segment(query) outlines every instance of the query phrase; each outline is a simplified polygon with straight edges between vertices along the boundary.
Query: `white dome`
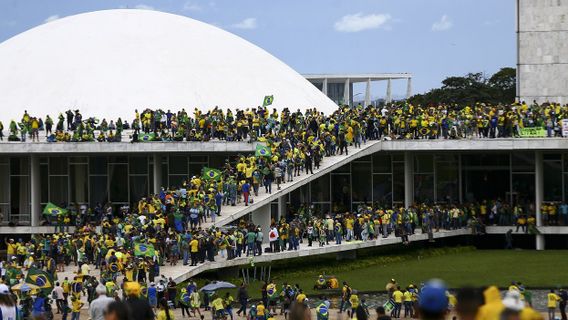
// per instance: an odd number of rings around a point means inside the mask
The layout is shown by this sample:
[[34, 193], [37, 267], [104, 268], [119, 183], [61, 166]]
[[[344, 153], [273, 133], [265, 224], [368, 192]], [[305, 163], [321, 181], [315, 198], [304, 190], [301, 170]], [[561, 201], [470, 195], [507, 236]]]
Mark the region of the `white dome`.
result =
[[122, 9], [92, 12], [63, 18], [31, 29], [0, 44], [0, 120], [20, 120], [25, 108], [32, 115], [43, 117], [47, 114], [54, 116], [69, 109], [80, 109], [84, 117], [115, 118], [132, 119], [135, 107], [139, 110], [148, 107], [178, 110], [184, 107], [189, 111], [196, 107], [207, 109], [216, 106], [224, 108], [246, 108], [261, 105], [265, 95], [274, 95], [273, 107], [280, 109], [287, 107], [291, 109], [314, 107], [327, 114], [335, 111], [336, 105], [299, 74], [265, 51], [243, 39], [219, 28], [186, 17], [149, 10]]

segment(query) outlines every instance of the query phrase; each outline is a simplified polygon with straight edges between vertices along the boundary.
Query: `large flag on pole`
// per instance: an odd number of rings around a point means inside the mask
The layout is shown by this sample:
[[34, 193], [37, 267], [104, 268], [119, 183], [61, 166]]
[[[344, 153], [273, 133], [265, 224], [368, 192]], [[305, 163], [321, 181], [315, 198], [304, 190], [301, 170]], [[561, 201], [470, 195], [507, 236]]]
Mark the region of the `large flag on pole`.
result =
[[207, 167], [205, 167], [204, 170], [202, 178], [205, 180], [218, 180], [220, 179], [222, 174], [220, 170], [215, 169]]
[[140, 243], [136, 243], [134, 247], [134, 252], [135, 256], [142, 256], [153, 257], [155, 254], [155, 250], [153, 245], [152, 244]]
[[263, 102], [263, 107], [265, 107], [271, 105], [272, 105], [272, 104], [274, 100], [274, 96], [272, 95], [268, 96], [265, 96]]
[[27, 276], [25, 280], [26, 283], [33, 284], [39, 287], [44, 293], [49, 294], [53, 288], [53, 279], [51, 275], [44, 271], [33, 267], [28, 270]]
[[272, 155], [271, 150], [269, 147], [261, 145], [262, 144], [257, 144], [256, 146], [256, 150], [255, 155], [258, 157], [271, 157]]

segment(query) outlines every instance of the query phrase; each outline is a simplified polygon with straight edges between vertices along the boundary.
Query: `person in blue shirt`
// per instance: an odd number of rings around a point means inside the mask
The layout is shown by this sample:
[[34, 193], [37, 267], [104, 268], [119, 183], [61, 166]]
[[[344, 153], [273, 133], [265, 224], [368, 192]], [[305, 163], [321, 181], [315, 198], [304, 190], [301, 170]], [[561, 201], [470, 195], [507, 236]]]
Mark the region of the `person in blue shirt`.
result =
[[155, 285], [156, 284], [152, 282], [148, 288], [147, 291], [148, 301], [150, 305], [153, 309], [156, 309], [157, 307], [157, 289]]
[[242, 186], [241, 189], [244, 199], [245, 203], [245, 206], [248, 206], [249, 200], [250, 189], [250, 185], [247, 180]]

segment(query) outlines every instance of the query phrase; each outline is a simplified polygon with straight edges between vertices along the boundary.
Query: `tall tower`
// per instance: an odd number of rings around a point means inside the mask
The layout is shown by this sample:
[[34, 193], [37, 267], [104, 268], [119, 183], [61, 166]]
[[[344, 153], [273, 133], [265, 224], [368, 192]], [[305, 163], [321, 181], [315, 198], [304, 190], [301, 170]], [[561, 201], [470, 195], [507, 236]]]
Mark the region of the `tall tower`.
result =
[[517, 17], [516, 21], [517, 41], [517, 98], [529, 103], [535, 100], [540, 103], [548, 101], [553, 102], [568, 103], [568, 0], [517, 0]]

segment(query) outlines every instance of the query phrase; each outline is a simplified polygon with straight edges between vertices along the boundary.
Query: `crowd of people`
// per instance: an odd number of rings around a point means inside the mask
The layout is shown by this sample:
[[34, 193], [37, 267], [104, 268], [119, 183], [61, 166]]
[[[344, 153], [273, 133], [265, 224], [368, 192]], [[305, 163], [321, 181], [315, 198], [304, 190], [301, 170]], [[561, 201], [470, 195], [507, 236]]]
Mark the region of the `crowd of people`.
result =
[[[562, 120], [568, 116], [568, 106], [556, 103], [530, 104], [524, 102], [507, 105], [491, 105], [480, 103], [470, 106], [441, 105], [427, 106], [415, 106], [405, 102], [395, 102], [388, 105], [341, 107], [330, 116], [310, 109], [305, 115], [301, 111], [292, 112], [287, 109], [280, 112], [263, 107], [245, 109], [223, 110], [218, 107], [203, 113], [198, 107], [188, 113], [184, 108], [176, 112], [160, 109], [145, 109], [141, 112], [135, 110], [134, 118], [129, 122], [120, 118], [99, 121], [96, 117], [85, 118], [79, 110], [69, 110], [53, 118], [48, 115], [44, 118], [38, 115], [31, 115], [26, 111], [21, 120], [11, 120], [8, 129], [8, 141], [39, 141], [39, 131], [44, 132], [48, 142], [83, 142], [92, 141], [120, 142], [124, 130], [131, 130], [130, 141], [208, 141], [214, 139], [230, 141], [253, 141], [259, 139], [289, 138], [302, 132], [304, 122], [314, 122], [328, 131], [343, 129], [355, 139], [451, 139], [478, 138], [521, 137], [523, 128], [539, 128], [545, 131], [548, 137], [561, 136]], [[345, 119], [344, 115], [349, 110], [361, 110], [356, 118]], [[0, 121], [0, 140], [2, 140], [4, 126]], [[318, 128], [310, 127], [315, 134]]]

